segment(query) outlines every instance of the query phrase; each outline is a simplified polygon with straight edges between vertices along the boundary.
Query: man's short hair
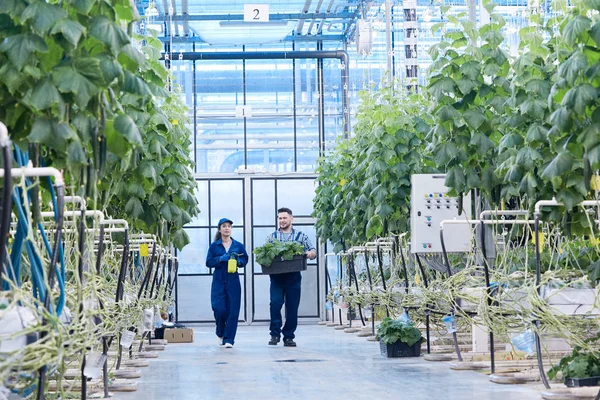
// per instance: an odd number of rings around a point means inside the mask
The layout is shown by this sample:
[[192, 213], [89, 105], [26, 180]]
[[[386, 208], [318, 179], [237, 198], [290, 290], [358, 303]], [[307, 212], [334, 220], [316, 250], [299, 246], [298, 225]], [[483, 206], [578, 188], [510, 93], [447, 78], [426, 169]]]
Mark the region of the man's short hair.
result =
[[286, 207], [281, 207], [283, 208], [279, 208], [277, 211], [278, 214], [283, 212], [287, 213], [291, 216], [293, 216], [292, 210]]

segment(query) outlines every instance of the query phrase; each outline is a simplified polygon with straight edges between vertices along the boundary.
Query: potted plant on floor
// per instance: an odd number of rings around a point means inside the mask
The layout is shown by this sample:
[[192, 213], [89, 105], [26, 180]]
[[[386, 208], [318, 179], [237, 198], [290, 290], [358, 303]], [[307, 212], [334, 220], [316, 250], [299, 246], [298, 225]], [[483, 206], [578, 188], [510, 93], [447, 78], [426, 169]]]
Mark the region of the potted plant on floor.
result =
[[377, 337], [380, 342], [381, 355], [388, 357], [419, 357], [421, 344], [423, 340], [421, 332], [412, 322], [404, 320], [393, 320], [387, 316], [378, 327]]
[[307, 258], [303, 246], [297, 242], [283, 242], [276, 240], [254, 249], [254, 253], [256, 256], [256, 261], [261, 265], [263, 274], [278, 274], [299, 271], [303, 271], [307, 269]]
[[[556, 378], [558, 374], [561, 374], [566, 386], [571, 387], [594, 386], [600, 386], [600, 357], [592, 352], [584, 350], [580, 347], [576, 346], [573, 350], [571, 354], [564, 357], [560, 360], [559, 364], [554, 366], [548, 371], [548, 377], [552, 379]], [[585, 341], [596, 348], [599, 348], [593, 344], [600, 342], [600, 334]]]

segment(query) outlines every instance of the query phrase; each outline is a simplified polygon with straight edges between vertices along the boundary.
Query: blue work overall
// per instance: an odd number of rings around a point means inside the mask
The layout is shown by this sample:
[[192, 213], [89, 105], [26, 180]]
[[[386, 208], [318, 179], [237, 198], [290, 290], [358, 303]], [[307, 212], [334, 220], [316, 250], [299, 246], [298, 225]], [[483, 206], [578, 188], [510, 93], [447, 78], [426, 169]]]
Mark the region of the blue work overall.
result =
[[211, 290], [211, 304], [216, 323], [216, 335], [223, 338], [223, 344], [228, 343], [234, 344], [234, 341], [237, 329], [241, 303], [241, 286], [238, 272], [232, 273], [228, 273], [227, 268], [228, 261], [222, 261], [221, 258], [225, 253], [236, 255], [237, 263], [238, 267], [244, 267], [248, 261], [248, 256], [243, 244], [233, 239], [228, 252], [222, 244], [221, 238], [211, 244], [208, 251], [206, 263], [207, 267], [214, 268]]

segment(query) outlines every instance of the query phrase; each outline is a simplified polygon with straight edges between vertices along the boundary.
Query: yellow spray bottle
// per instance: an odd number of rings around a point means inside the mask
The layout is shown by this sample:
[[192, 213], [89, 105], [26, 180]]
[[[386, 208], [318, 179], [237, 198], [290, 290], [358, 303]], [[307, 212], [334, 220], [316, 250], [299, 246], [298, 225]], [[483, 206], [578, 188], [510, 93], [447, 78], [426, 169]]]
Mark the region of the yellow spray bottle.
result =
[[228, 273], [233, 273], [237, 272], [237, 260], [234, 254], [231, 254], [227, 265]]

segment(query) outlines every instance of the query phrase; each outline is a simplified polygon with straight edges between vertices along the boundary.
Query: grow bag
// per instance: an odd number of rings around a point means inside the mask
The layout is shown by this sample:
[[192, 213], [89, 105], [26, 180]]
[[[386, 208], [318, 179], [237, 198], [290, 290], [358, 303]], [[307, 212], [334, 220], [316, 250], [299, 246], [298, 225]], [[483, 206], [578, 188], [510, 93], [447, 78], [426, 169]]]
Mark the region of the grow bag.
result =
[[411, 346], [401, 341], [398, 341], [392, 344], [386, 344], [380, 341], [380, 347], [381, 355], [385, 357], [420, 357], [421, 343], [420, 341]]
[[263, 274], [279, 274], [284, 273], [305, 271], [307, 268], [307, 257], [304, 253], [303, 255], [297, 255], [291, 260], [285, 260], [281, 258], [273, 260], [269, 266], [261, 265]]

